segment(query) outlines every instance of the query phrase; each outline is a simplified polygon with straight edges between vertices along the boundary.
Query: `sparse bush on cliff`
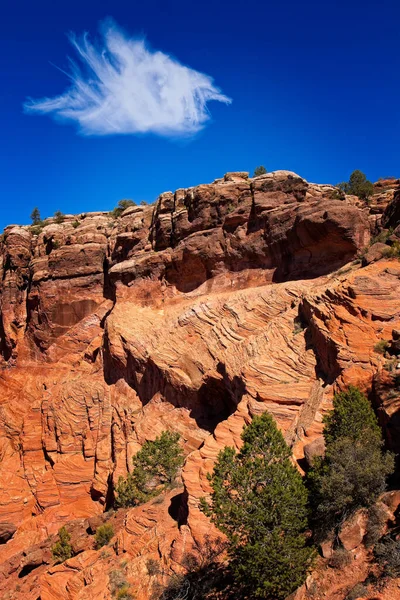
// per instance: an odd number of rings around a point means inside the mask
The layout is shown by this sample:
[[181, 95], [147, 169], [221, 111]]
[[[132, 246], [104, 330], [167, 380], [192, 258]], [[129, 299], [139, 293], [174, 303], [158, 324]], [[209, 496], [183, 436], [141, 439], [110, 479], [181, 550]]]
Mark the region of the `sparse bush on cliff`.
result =
[[95, 537], [96, 545], [96, 549], [99, 549], [109, 543], [114, 534], [114, 529], [110, 523], [106, 523], [98, 527], [96, 531]]
[[39, 235], [43, 229], [45, 225], [45, 224], [41, 219], [39, 208], [35, 207], [32, 212], [30, 216], [30, 217], [32, 221], [32, 225], [30, 226], [30, 230], [33, 235]]
[[54, 222], [57, 224], [61, 224], [63, 223], [65, 219], [65, 215], [60, 211], [59, 210], [54, 213]]
[[39, 225], [41, 222], [41, 218], [39, 209], [36, 206], [32, 211], [30, 217], [32, 221], [32, 225]]
[[350, 564], [352, 560], [352, 556], [350, 552], [345, 549], [346, 548], [341, 547], [336, 549], [333, 553], [328, 562], [329, 566], [335, 569], [341, 570]]
[[338, 187], [342, 190], [347, 194], [355, 195], [364, 200], [368, 200], [373, 193], [374, 189], [373, 184], [367, 179], [365, 174], [359, 170], [354, 170], [350, 176], [349, 181], [338, 184]]
[[386, 243], [387, 242], [389, 237], [393, 234], [393, 228], [388, 228], [390, 229], [385, 229], [375, 236], [371, 238], [370, 243], [369, 241], [369, 246], [371, 246], [378, 242], [382, 243]]
[[267, 172], [266, 168], [262, 165], [259, 166], [255, 168], [253, 177], [257, 177], [266, 174]]
[[210, 504], [202, 499], [201, 506], [204, 511], [229, 540], [228, 551], [231, 566], [235, 579], [251, 597], [279, 600], [285, 598], [304, 582], [312, 561], [313, 549], [306, 545], [305, 531], [307, 527], [307, 492], [302, 477], [291, 461], [291, 452], [273, 419], [267, 412], [254, 418], [251, 424], [244, 428], [242, 435], [243, 445], [238, 454], [232, 447], [227, 447], [219, 453], [213, 472], [209, 477], [212, 489]]
[[[216, 597], [215, 595], [225, 591], [227, 587], [231, 585], [231, 575], [225, 564], [220, 560], [221, 556], [225, 551], [227, 544], [222, 538], [212, 540], [209, 536], [205, 536], [200, 548], [196, 548], [194, 552], [185, 554], [182, 560], [182, 565], [187, 571], [180, 575], [175, 575], [170, 578], [168, 584], [164, 589], [157, 581], [153, 585], [153, 589], [152, 600], [204, 600]], [[221, 597], [227, 597], [223, 593]]]
[[156, 575], [160, 573], [160, 566], [158, 561], [154, 559], [151, 558], [146, 561], [146, 567], [149, 575], [152, 576]]
[[367, 548], [373, 547], [380, 538], [384, 529], [385, 525], [387, 521], [387, 513], [382, 504], [378, 502], [370, 507], [368, 513], [367, 531], [364, 537], [364, 543]]
[[141, 449], [133, 458], [134, 469], [125, 479], [120, 476], [116, 489], [116, 505], [120, 507], [134, 506], [143, 503], [162, 492], [167, 486], [171, 485], [183, 463], [183, 452], [179, 444], [180, 437], [178, 433], [165, 431], [153, 441], [146, 441]]
[[363, 598], [367, 595], [368, 591], [368, 590], [364, 584], [360, 583], [357, 583], [347, 595], [345, 600], [357, 600]]
[[132, 594], [130, 590], [130, 586], [126, 580], [123, 572], [119, 570], [114, 570], [109, 573], [109, 577], [110, 589], [112, 596], [118, 600], [134, 600], [134, 596]]
[[378, 564], [381, 568], [383, 577], [396, 578], [400, 576], [400, 540], [395, 539], [389, 534], [381, 539], [379, 543], [377, 543], [374, 549], [374, 557]]
[[134, 597], [130, 590], [130, 586], [127, 584], [124, 586], [119, 590], [118, 591], [116, 595], [116, 600], [134, 600]]
[[400, 258], [400, 242], [395, 242], [390, 246], [388, 246], [388, 248], [384, 255], [386, 259], [387, 258]]
[[386, 487], [386, 478], [394, 470], [394, 460], [392, 454], [383, 451], [382, 434], [372, 407], [366, 397], [356, 388], [351, 386], [347, 391], [336, 394], [334, 398], [334, 408], [324, 419], [325, 424], [324, 433], [326, 448], [325, 456], [316, 459], [308, 477], [313, 507], [313, 516], [318, 536], [323, 535], [333, 528], [337, 527], [359, 508], [371, 506]]
[[110, 213], [110, 216], [114, 217], [112, 218], [117, 218], [123, 213], [125, 209], [131, 206], [133, 206], [136, 204], [130, 199], [123, 199], [118, 202], [117, 208], [116, 206]]
[[389, 347], [389, 341], [383, 339], [381, 340], [375, 344], [374, 349], [375, 352], [381, 354], [385, 354], [386, 351]]
[[40, 224], [30, 226], [30, 230], [33, 235], [40, 235], [44, 227], [44, 223], [42, 222], [38, 223]]
[[54, 544], [51, 550], [53, 558], [59, 563], [61, 563], [73, 556], [73, 552], [72, 547], [70, 543], [70, 535], [67, 530], [65, 526], [60, 528], [58, 533], [59, 537], [59, 541]]

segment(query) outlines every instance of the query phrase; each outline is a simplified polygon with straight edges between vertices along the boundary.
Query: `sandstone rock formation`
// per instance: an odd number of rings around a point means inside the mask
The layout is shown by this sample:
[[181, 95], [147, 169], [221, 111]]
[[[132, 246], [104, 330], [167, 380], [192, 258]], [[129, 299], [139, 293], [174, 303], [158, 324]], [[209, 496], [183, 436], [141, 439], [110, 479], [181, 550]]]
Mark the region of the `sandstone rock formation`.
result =
[[[400, 330], [400, 266], [398, 260], [381, 258], [363, 268], [359, 255], [381, 228], [397, 225], [398, 182], [380, 183], [370, 206], [339, 194], [335, 187], [310, 184], [292, 172], [280, 171], [249, 179], [247, 173], [231, 173], [211, 184], [161, 194], [154, 206], [131, 206], [116, 220], [103, 212], [67, 217], [61, 225], [50, 221], [37, 236], [27, 227], [6, 227], [1, 244], [0, 395], [0, 592], [4, 598], [36, 600], [112, 598], [113, 573], [120, 570], [138, 600], [149, 600], [155, 583], [165, 584], [172, 573], [179, 572], [186, 553], [200, 552], [203, 538], [214, 531], [199, 509], [199, 498], [209, 493], [207, 475], [223, 445], [239, 446], [242, 426], [261, 411], [270, 410], [284, 432], [301, 470], [320, 444], [323, 414], [330, 408], [334, 390], [354, 383], [371, 393], [391, 446], [398, 447], [399, 383], [400, 372], [395, 347], [389, 358], [374, 350], [379, 340], [391, 340], [393, 330]], [[156, 438], [165, 428], [180, 432], [186, 458], [182, 474], [183, 487], [142, 506], [110, 516], [116, 533], [109, 548], [98, 551], [93, 546], [94, 521], [112, 506], [113, 485], [132, 467], [132, 457], [146, 440]], [[77, 556], [56, 566], [49, 551], [60, 525], [69, 527]], [[159, 573], [149, 574], [148, 559], [158, 559]]]

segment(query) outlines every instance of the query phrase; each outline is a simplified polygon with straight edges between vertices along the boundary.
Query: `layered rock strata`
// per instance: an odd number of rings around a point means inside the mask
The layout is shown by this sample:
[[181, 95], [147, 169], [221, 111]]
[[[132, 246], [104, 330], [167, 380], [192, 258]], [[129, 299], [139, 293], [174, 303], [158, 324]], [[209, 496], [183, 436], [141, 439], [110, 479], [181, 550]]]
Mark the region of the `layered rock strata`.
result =
[[[155, 583], [165, 584], [172, 573], [180, 571], [185, 554], [200, 549], [204, 536], [215, 533], [199, 508], [199, 499], [209, 492], [207, 476], [220, 449], [227, 445], [239, 446], [242, 427], [256, 414], [269, 410], [283, 431], [301, 470], [306, 468], [307, 457], [321, 442], [323, 414], [330, 408], [334, 390], [354, 383], [367, 391], [376, 405], [390, 445], [398, 447], [399, 368], [395, 343], [389, 358], [375, 350], [379, 341], [395, 342], [392, 332], [400, 330], [400, 266], [396, 258], [382, 259], [363, 267], [359, 256], [382, 227], [395, 229], [398, 201], [397, 182], [380, 182], [369, 207], [329, 186], [310, 184], [292, 172], [280, 171], [250, 179], [246, 173], [231, 173], [211, 184], [162, 194], [153, 206], [131, 206], [116, 220], [104, 212], [69, 216], [60, 224], [50, 221], [37, 236], [29, 227], [6, 227], [1, 245], [0, 402], [0, 590], [4, 598], [81, 600], [112, 597], [111, 572], [122, 569], [138, 600], [150, 598]], [[99, 518], [112, 506], [113, 488], [118, 478], [132, 468], [132, 458], [146, 440], [155, 438], [166, 428], [180, 433], [186, 459], [182, 474], [182, 487], [151, 503], [115, 514], [115, 536], [107, 552], [95, 551], [88, 519]], [[74, 534], [77, 556], [55, 567], [49, 551], [58, 530], [65, 523]], [[156, 559], [161, 566], [158, 574], [148, 575], [147, 560]]]

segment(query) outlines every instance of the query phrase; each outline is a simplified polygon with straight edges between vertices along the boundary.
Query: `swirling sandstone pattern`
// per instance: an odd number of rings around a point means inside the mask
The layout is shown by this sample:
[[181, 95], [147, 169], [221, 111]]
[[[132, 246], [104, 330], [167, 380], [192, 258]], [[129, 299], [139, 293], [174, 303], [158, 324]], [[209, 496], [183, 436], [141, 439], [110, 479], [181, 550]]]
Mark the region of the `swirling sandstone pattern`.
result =
[[[280, 425], [301, 469], [309, 447], [320, 440], [323, 414], [330, 407], [334, 388], [354, 383], [374, 392], [383, 422], [390, 425], [388, 436], [394, 446], [399, 443], [394, 432], [399, 406], [399, 394], [389, 396], [385, 359], [374, 351], [375, 342], [392, 337], [392, 330], [400, 328], [400, 267], [397, 260], [381, 260], [363, 268], [355, 258], [379, 229], [382, 215], [394, 228], [398, 201], [393, 182], [379, 184], [370, 208], [351, 197], [340, 197], [334, 187], [310, 184], [292, 172], [280, 171], [249, 180], [246, 173], [231, 173], [211, 184], [161, 195], [154, 206], [130, 206], [117, 221], [104, 212], [67, 217], [63, 224], [49, 223], [37, 237], [26, 227], [6, 227], [1, 247], [0, 398], [0, 592], [4, 598], [54, 600], [111, 599], [110, 571], [122, 569], [138, 600], [149, 599], [155, 579], [165, 583], [171, 573], [178, 572], [185, 553], [200, 547], [204, 535], [214, 532], [198, 507], [199, 498], [209, 492], [206, 475], [223, 445], [239, 446], [242, 427], [254, 414], [269, 410]], [[183, 488], [170, 491], [161, 502], [157, 501], [111, 516], [116, 534], [111, 548], [97, 552], [86, 529], [110, 507], [114, 482], [131, 468], [132, 457], [147, 439], [153, 439], [166, 428], [180, 432], [187, 458], [182, 473]], [[77, 556], [55, 567], [50, 552], [58, 528], [68, 522]], [[156, 557], [162, 572], [149, 576], [145, 561]]]

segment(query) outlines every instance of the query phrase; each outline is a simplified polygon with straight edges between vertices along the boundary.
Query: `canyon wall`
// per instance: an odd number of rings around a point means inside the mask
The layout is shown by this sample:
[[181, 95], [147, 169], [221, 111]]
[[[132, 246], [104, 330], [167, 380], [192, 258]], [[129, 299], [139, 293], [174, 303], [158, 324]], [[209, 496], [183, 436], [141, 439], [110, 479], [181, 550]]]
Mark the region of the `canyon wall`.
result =
[[[216, 535], [208, 520], [199, 509], [199, 499], [209, 492], [207, 476], [219, 451], [226, 445], [239, 446], [242, 427], [254, 415], [269, 410], [283, 431], [301, 470], [321, 438], [323, 414], [330, 409], [334, 390], [355, 383], [367, 392], [375, 404], [389, 443], [398, 448], [400, 365], [375, 351], [379, 340], [393, 340], [400, 328], [400, 262], [381, 253], [360, 260], [371, 239], [385, 226], [400, 239], [398, 180], [378, 182], [369, 205], [328, 185], [310, 184], [292, 172], [280, 171], [249, 179], [247, 173], [229, 173], [214, 183], [162, 194], [154, 205], [128, 207], [117, 220], [105, 212], [67, 216], [62, 224], [51, 220], [36, 236], [28, 226], [7, 226], [1, 244], [0, 403], [0, 591], [3, 597], [37, 600], [112, 598], [109, 573], [122, 568], [138, 600], [150, 599], [155, 580], [164, 584], [172, 573], [179, 572], [185, 554], [200, 549], [206, 535]], [[111, 515], [114, 483], [132, 467], [132, 457], [146, 440], [153, 439], [167, 428], [180, 433], [186, 459], [182, 474], [182, 485], [159, 500]], [[77, 556], [55, 567], [49, 550], [61, 525], [70, 525]], [[116, 534], [108, 553], [94, 550], [90, 523], [106, 516], [112, 520]], [[163, 567], [157, 576], [148, 574], [147, 561], [155, 557]]]

